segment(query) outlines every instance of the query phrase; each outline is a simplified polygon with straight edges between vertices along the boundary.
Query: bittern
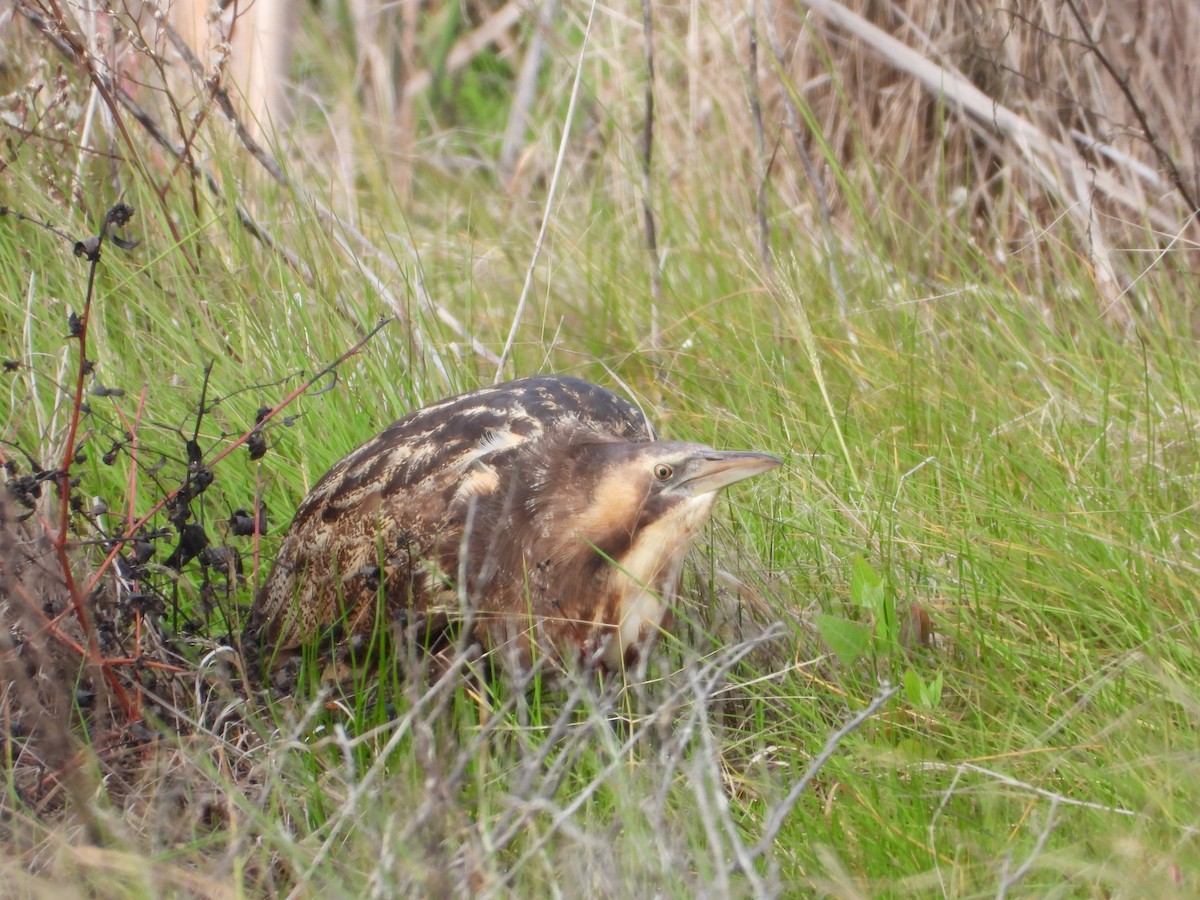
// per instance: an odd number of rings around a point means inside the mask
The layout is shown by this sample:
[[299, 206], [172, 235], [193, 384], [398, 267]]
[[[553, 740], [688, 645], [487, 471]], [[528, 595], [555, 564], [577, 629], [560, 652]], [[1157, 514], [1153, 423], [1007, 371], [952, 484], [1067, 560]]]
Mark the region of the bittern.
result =
[[243, 642], [270, 672], [323, 635], [348, 638], [380, 627], [418, 630], [433, 637], [462, 622], [481, 649], [497, 653], [503, 668], [527, 666], [539, 658], [561, 668], [594, 666], [611, 672], [642, 658], [659, 631], [669, 625], [688, 546], [711, 513], [719, 489], [778, 466], [781, 461], [767, 453], [719, 451], [703, 444], [660, 441], [639, 408], [605, 389], [574, 377], [536, 376], [468, 392], [420, 409], [396, 422], [334, 465], [318, 482], [297, 511], [270, 574], [257, 594]]

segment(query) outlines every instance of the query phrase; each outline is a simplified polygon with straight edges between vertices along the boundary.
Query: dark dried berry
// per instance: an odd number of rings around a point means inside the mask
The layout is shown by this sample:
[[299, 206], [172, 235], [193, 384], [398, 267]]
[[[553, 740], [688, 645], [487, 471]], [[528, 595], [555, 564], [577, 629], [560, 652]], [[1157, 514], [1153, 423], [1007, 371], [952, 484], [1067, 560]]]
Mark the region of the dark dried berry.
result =
[[256, 412], [255, 419], [255, 425], [260, 424], [267, 415], [271, 412], [272, 408], [265, 406], [260, 406]]
[[107, 211], [105, 218], [107, 224], [116, 227], [123, 227], [131, 220], [134, 214], [134, 208], [125, 203], [121, 202], [116, 204]]
[[255, 430], [248, 436], [246, 444], [248, 449], [251, 461], [260, 459], [266, 454], [267, 448], [267, 441], [265, 436], [261, 431]]
[[75, 257], [84, 257], [90, 262], [97, 262], [100, 258], [100, 250], [101, 242], [99, 236], [92, 236], [76, 242], [73, 249]]
[[4, 372], [9, 373], [18, 371], [21, 365], [19, 361], [6, 359], [3, 362], [3, 368]]
[[41, 495], [41, 482], [33, 475], [27, 475], [16, 478], [10, 478], [5, 484], [6, 491], [14, 501], [30, 510], [35, 509], [36, 499]]
[[179, 495], [167, 504], [166, 509], [168, 521], [178, 530], [182, 530], [185, 524], [191, 516], [190, 506], [188, 499], [181, 495]]
[[208, 544], [208, 539], [203, 527], [198, 524], [193, 523], [184, 526], [181, 531], [179, 543], [165, 562], [165, 566], [179, 570], [188, 562], [200, 554]]
[[204, 492], [212, 483], [214, 479], [214, 475], [211, 469], [200, 465], [192, 474], [190, 478], [190, 485], [191, 495], [193, 498]]
[[73, 311], [68, 314], [68, 337], [72, 338], [76, 338], [80, 337], [83, 331], [83, 323], [81, 317]]
[[153, 594], [135, 593], [128, 596], [128, 602], [130, 606], [134, 611], [146, 614], [160, 612], [164, 609], [163, 604], [160, 598]]
[[206, 547], [199, 555], [199, 563], [206, 568], [213, 568], [229, 576], [233, 574], [241, 576], [242, 572], [241, 556], [234, 547], [226, 545]]
[[235, 536], [250, 536], [254, 534], [257, 526], [258, 533], [263, 535], [266, 531], [267, 519], [267, 511], [264, 505], [258, 508], [257, 524], [254, 516], [247, 509], [239, 508], [233, 512], [229, 521], [230, 532]]
[[152, 543], [148, 540], [138, 538], [132, 541], [130, 557], [135, 566], [142, 567], [154, 556], [155, 549]]

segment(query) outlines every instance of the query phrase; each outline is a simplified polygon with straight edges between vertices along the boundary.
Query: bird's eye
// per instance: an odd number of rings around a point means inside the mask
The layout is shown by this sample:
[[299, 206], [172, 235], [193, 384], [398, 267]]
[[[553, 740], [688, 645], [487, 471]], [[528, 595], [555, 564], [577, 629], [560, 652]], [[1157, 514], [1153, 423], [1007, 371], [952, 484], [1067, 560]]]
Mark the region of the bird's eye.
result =
[[654, 475], [658, 480], [663, 481], [670, 479], [673, 473], [672, 467], [664, 463], [660, 463], [654, 467]]

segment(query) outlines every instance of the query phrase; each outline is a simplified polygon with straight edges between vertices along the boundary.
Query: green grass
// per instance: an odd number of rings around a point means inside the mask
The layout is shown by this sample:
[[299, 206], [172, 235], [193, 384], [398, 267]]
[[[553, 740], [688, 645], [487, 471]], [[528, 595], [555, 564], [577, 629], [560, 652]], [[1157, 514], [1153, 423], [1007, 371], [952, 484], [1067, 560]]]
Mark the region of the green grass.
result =
[[[4, 803], [15, 837], [4, 868], [32, 895], [62, 884], [107, 895], [234, 891], [332, 897], [460, 890], [523, 894], [782, 894], [1188, 896], [1200, 890], [1200, 749], [1196, 393], [1200, 373], [1188, 313], [1198, 300], [1194, 280], [1168, 256], [1139, 282], [1154, 309], [1127, 335], [1105, 320], [1079, 236], [1061, 219], [1035, 259], [1015, 252], [1001, 266], [934, 206], [918, 222], [851, 195], [854, 224], [838, 266], [849, 309], [844, 316], [820, 244], [777, 211], [774, 271], [757, 260], [750, 174], [732, 195], [727, 177], [655, 198], [666, 254], [661, 347], [649, 346], [649, 277], [630, 171], [617, 161], [578, 172], [557, 209], [511, 370], [568, 372], [631, 388], [669, 437], [776, 452], [787, 466], [728, 493], [697, 551], [687, 634], [661, 648], [652, 684], [601, 698], [596, 686], [481, 692], [451, 680], [435, 690], [389, 678], [391, 708], [372, 693], [323, 709], [299, 700], [240, 712], [236, 730], [212, 708], [194, 712], [202, 725], [137, 770], [133, 790], [94, 793], [107, 840], [88, 847], [71, 815], [43, 815], [10, 789]], [[207, 365], [213, 366], [199, 439], [207, 460], [252, 425], [257, 407], [272, 405], [395, 311], [363, 266], [401, 301], [403, 316], [275, 420], [260, 464], [240, 450], [222, 462], [195, 513], [216, 524], [261, 492], [272, 514], [256, 571], [246, 538], [247, 587], [225, 605], [230, 621], [249, 597], [300, 498], [331, 463], [409, 408], [490, 380], [495, 369], [424, 308], [411, 288], [416, 278], [493, 353], [501, 349], [541, 215], [540, 196], [511, 200], [484, 176], [457, 179], [417, 166], [417, 202], [390, 195], [383, 156], [365, 163], [354, 213], [383, 255], [339, 250], [339, 227], [318, 217], [303, 193], [257, 185], [254, 212], [313, 273], [309, 282], [240, 227], [226, 198], [173, 186], [161, 201], [141, 169], [118, 163], [135, 251], [107, 247], [98, 270], [89, 344], [97, 379], [125, 396], [88, 398], [85, 488], [117, 510], [131, 499], [139, 515], [181, 479]], [[0, 355], [23, 366], [1, 376], [0, 452], [27, 468], [17, 446], [51, 465], [66, 425], [75, 359], [66, 317], [85, 301], [87, 266], [53, 235], [11, 217], [0, 218]], [[27, 145], [2, 174], [6, 206], [83, 237], [117, 194], [99, 165], [78, 186], [90, 210], [66, 201], [72, 169], [44, 165]], [[832, 752], [750, 875], [734, 870], [735, 847], [756, 845], [771, 814], [839, 726], [890, 680], [943, 685], [926, 704], [903, 690]], [[906, 651], [883, 639], [853, 586], [857, 558], [877, 573], [888, 610], [924, 607], [936, 627], [933, 647]], [[754, 630], [716, 621], [700, 601], [740, 593], [763, 624], [782, 621], [781, 636], [734, 665], [731, 655]], [[194, 571], [177, 584], [178, 606], [195, 627], [196, 661], [227, 635], [226, 618], [204, 611]], [[819, 615], [862, 625], [873, 641], [849, 663], [828, 653], [814, 623]], [[135, 468], [126, 444], [111, 467], [100, 462], [145, 392]], [[146, 170], [162, 180], [168, 165], [139, 145]], [[225, 149], [226, 184], [245, 160]]]

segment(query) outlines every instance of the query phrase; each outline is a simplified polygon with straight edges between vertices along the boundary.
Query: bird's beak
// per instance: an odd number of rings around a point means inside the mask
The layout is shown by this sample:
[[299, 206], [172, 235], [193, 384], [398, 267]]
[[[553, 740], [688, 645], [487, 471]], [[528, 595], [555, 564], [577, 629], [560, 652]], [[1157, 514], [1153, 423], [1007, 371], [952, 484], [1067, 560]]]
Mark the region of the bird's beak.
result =
[[732, 484], [773, 469], [781, 464], [781, 460], [770, 454], [748, 451], [720, 451], [710, 450], [696, 455], [689, 466], [686, 479], [677, 484], [695, 496], [717, 491]]

